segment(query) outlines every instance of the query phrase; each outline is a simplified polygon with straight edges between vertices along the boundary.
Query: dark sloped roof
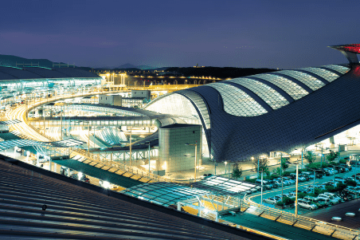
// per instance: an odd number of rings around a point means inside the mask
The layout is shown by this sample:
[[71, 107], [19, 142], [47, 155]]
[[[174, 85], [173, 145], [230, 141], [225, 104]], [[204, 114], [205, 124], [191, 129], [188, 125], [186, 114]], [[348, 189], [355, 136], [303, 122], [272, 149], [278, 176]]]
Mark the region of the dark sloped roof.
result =
[[55, 70], [51, 70], [42, 68], [32, 67], [26, 67], [28, 68], [23, 68], [27, 70], [25, 71], [31, 72], [43, 77], [44, 78], [67, 78], [70, 76]]
[[15, 79], [16, 79], [15, 76], [11, 75], [8, 74], [0, 71], [0, 80]]
[[35, 79], [40, 78], [42, 77], [38, 75], [31, 72], [29, 72], [25, 70], [15, 68], [5, 67], [0, 67], [0, 72], [13, 76], [12, 80], [13, 79]]
[[69, 75], [67, 76], [71, 77], [99, 77], [99, 76], [95, 74], [81, 69], [73, 68], [54, 68], [53, 70], [63, 74]]
[[49, 79], [54, 78], [98, 78], [100, 77], [96, 74], [77, 68], [55, 68], [51, 69], [38, 67], [30, 67], [20, 68], [0, 66], [0, 80], [15, 80], [38, 79], [45, 78]]
[[[0, 191], [1, 195], [0, 204], [0, 238], [63, 239], [203, 239], [216, 240], [229, 239], [255, 239], [269, 239], [250, 232], [234, 228], [144, 201], [82, 182], [32, 166], [27, 164], [1, 155], [1, 159], [9, 159], [11, 163], [0, 161]], [[42, 210], [43, 205], [47, 206], [46, 210]]]

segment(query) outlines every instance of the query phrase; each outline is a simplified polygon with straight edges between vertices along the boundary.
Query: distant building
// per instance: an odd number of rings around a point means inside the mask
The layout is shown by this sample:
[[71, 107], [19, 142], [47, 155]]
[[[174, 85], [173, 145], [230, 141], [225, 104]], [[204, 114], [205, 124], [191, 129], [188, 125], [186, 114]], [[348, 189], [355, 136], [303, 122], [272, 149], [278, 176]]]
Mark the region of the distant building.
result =
[[196, 160], [198, 165], [201, 158], [202, 142], [201, 144], [202, 130], [202, 125], [175, 124], [174, 124], [159, 128], [159, 161], [157, 161], [157, 169], [166, 171], [165, 174], [169, 172], [174, 172], [187, 170], [194, 169], [195, 163], [195, 144], [197, 144], [196, 150], [197, 149]]
[[99, 95], [99, 104], [109, 105], [114, 106], [122, 106], [122, 96], [118, 95]]
[[131, 93], [131, 98], [137, 98], [150, 99], [151, 97], [151, 91], [149, 90], [132, 90]]

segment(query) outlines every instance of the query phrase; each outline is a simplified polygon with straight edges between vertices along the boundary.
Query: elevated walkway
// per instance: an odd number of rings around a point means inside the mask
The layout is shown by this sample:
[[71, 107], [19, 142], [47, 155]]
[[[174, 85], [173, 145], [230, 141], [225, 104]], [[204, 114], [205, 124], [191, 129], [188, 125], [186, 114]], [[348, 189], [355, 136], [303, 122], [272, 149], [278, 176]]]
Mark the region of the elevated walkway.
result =
[[125, 174], [125, 171], [109, 167], [101, 163], [98, 163], [92, 166], [88, 164], [76, 160], [70, 159], [64, 160], [53, 160], [52, 162], [75, 170], [79, 172], [83, 172], [84, 174], [100, 179], [105, 180], [111, 183], [127, 188], [142, 184], [142, 182], [121, 175]]

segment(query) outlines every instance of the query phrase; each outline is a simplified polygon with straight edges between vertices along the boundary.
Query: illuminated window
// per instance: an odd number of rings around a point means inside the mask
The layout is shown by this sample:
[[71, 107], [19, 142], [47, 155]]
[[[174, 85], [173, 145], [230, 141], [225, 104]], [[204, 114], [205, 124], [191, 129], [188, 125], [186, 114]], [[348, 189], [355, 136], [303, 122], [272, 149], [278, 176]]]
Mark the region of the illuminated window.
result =
[[291, 77], [292, 77], [308, 86], [310, 88], [314, 91], [326, 85], [320, 80], [306, 73], [297, 71], [295, 70], [283, 70], [285, 71], [281, 71], [277, 72]]
[[256, 77], [272, 83], [283, 90], [290, 95], [293, 99], [297, 100], [307, 95], [308, 93], [307, 91], [297, 84], [290, 80], [283, 77], [277, 75], [267, 74], [259, 74], [253, 76]]
[[345, 74], [350, 71], [350, 68], [344, 66], [338, 65], [324, 65], [326, 66], [321, 66], [325, 68], [331, 69], [338, 72], [342, 74]]
[[307, 71], [319, 76], [330, 82], [334, 81], [335, 80], [339, 77], [339, 75], [327, 70], [319, 68], [309, 67], [307, 68], [302, 68], [301, 70]]
[[266, 109], [265, 109], [256, 101], [246, 93], [240, 89], [231, 85], [223, 83], [214, 83], [206, 85], [215, 89], [219, 92], [223, 100], [224, 104], [224, 111], [232, 115], [237, 116], [248, 117], [261, 115], [267, 113]]
[[240, 85], [241, 85], [247, 88], [256, 94], [261, 98], [270, 106], [274, 109], [274, 110], [282, 107], [290, 103], [280, 94], [272, 88], [269, 86], [258, 81], [252, 79], [246, 78], [236, 78], [229, 81]]
[[210, 118], [208, 110], [206, 105], [203, 99], [196, 93], [192, 91], [185, 91], [187, 90], [183, 91], [180, 93], [190, 98], [195, 104], [197, 108], [200, 112], [205, 123], [206, 129], [212, 128], [211, 127], [210, 122]]

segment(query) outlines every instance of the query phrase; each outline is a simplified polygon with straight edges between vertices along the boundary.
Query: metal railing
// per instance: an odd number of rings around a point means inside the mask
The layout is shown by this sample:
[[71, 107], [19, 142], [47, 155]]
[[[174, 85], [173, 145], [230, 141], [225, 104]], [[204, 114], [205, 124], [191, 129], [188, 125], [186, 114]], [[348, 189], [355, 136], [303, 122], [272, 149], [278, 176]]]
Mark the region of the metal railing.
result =
[[253, 213], [258, 213], [258, 216], [270, 216], [275, 218], [275, 221], [284, 220], [293, 226], [305, 228], [309, 228], [312, 232], [313, 230], [329, 232], [331, 237], [335, 234], [344, 236], [348, 237], [345, 239], [359, 239], [360, 231], [356, 229], [353, 229], [331, 223], [325, 222], [315, 219], [299, 215], [296, 216], [295, 214], [277, 209], [258, 204], [252, 201], [248, 197], [244, 197], [244, 204], [247, 204], [249, 208], [252, 208]]

